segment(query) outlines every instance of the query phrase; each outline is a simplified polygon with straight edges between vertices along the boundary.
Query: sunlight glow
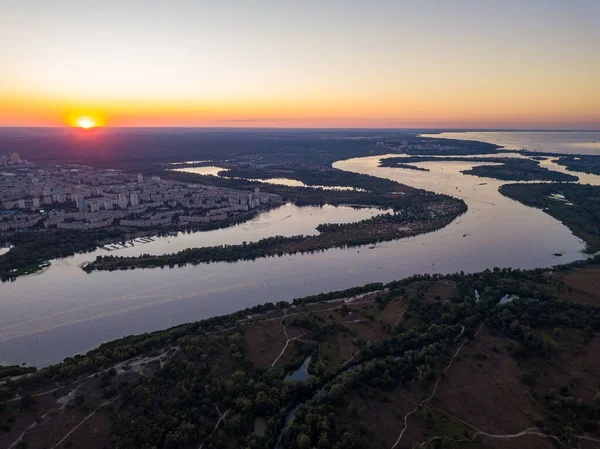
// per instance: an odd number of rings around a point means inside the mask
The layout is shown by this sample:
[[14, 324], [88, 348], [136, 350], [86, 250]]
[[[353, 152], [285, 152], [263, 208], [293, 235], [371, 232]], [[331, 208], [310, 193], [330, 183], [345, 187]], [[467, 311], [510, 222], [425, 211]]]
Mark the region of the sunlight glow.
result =
[[85, 129], [89, 129], [97, 126], [96, 122], [93, 118], [89, 117], [78, 117], [76, 121], [76, 126]]
[[599, 28], [600, 0], [525, 2], [517, 0], [463, 0], [428, 2], [415, 0], [372, 2], [366, 0], [287, 2], [232, 0], [228, 2], [109, 0], [98, 1], [64, 0], [60, 1], [3, 1], [0, 16], [0, 42], [16, 42], [20, 45], [0, 45], [0, 126], [67, 126], [81, 128], [77, 119], [90, 116], [96, 124], [90, 127], [299, 127], [495, 129], [600, 129], [600, 88]]

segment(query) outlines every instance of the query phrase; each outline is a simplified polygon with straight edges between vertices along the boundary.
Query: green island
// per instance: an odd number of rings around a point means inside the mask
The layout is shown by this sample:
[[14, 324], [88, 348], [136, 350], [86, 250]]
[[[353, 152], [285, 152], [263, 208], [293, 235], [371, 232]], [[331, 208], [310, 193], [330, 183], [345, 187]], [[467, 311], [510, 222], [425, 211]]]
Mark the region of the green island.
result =
[[564, 224], [577, 236], [587, 243], [587, 252], [594, 253], [600, 250], [600, 186], [573, 184], [541, 184], [510, 184], [501, 186], [499, 190], [503, 195], [529, 206], [539, 208]]
[[135, 231], [121, 227], [114, 227], [103, 229], [81, 231], [73, 230], [58, 230], [54, 229], [13, 233], [9, 236], [4, 238], [0, 243], [13, 245], [7, 253], [0, 256], [0, 282], [13, 280], [20, 276], [36, 273], [48, 265], [50, 260], [74, 255], [80, 253], [87, 253], [96, 250], [99, 246], [110, 243], [124, 243], [137, 237], [166, 235], [173, 231], [194, 232], [207, 231], [239, 224], [255, 216], [258, 212], [252, 211], [221, 222], [189, 224], [185, 226], [164, 226], [154, 229]]
[[[121, 243], [143, 236], [159, 236], [174, 232], [199, 232], [232, 226], [246, 221], [254, 217], [260, 211], [248, 211], [222, 221], [206, 223], [196, 223], [163, 225], [143, 230], [134, 230], [118, 226], [107, 228], [82, 231], [72, 230], [42, 229], [34, 231], [16, 232], [0, 236], [0, 244], [9, 244], [13, 247], [6, 253], [0, 256], [0, 281], [13, 280], [20, 276], [38, 272], [52, 259], [66, 257], [79, 253], [90, 252], [105, 244], [114, 242]], [[331, 204], [335, 205], [350, 204], [366, 206], [374, 205], [385, 208], [400, 207], [410, 207], [414, 195], [422, 197], [424, 202], [430, 201], [433, 195], [395, 182], [371, 176], [355, 174], [332, 169], [326, 175], [331, 177], [328, 184], [335, 185], [353, 184], [359, 189], [368, 188], [368, 192], [325, 191], [320, 189], [272, 186], [257, 182], [235, 179], [225, 179], [213, 176], [204, 176], [158, 169], [146, 171], [146, 174], [157, 174], [169, 179], [227, 188], [236, 188], [251, 191], [256, 187], [267, 188], [269, 192], [281, 194], [284, 199], [300, 206]]]
[[[230, 314], [105, 343], [91, 351], [41, 369], [17, 365], [0, 369], [0, 447], [19, 449], [107, 448], [124, 449], [268, 448], [272, 449], [453, 448], [504, 447], [506, 440], [522, 447], [580, 447], [600, 443], [600, 366], [596, 357], [600, 346], [600, 256], [551, 269], [528, 270], [496, 269], [473, 274], [419, 275], [385, 284], [378, 283], [286, 301], [266, 297], [264, 304]], [[174, 254], [125, 258], [104, 255], [82, 268], [88, 271], [167, 266], [250, 259], [365, 244], [409, 236], [441, 228], [466, 211], [465, 203], [452, 197], [430, 193], [388, 180], [332, 169], [328, 162], [309, 169], [274, 163], [268, 167], [226, 165], [232, 179], [173, 171], [152, 165], [144, 173], [184, 182], [251, 190], [258, 186], [298, 205], [349, 205], [388, 208], [394, 211], [352, 224], [321, 224], [315, 236], [273, 237], [240, 245], [188, 249]], [[500, 187], [500, 193], [553, 215], [588, 243], [588, 252], [599, 249], [598, 210], [599, 187], [564, 184], [511, 184]], [[51, 247], [60, 241], [63, 254], [94, 249], [98, 242], [124, 238], [120, 229], [95, 233], [58, 232], [18, 233], [11, 238], [13, 262], [27, 267], [26, 252], [50, 251], [46, 257], [61, 257]], [[270, 185], [242, 178], [270, 179], [278, 177], [292, 178], [311, 185], [356, 188], [335, 190]], [[390, 167], [435, 159], [424, 156], [392, 159]], [[537, 163], [512, 167], [512, 176]], [[170, 232], [169, 227], [146, 232]]]
[[300, 181], [309, 186], [343, 187], [350, 189], [364, 190], [372, 192], [402, 191], [400, 186], [397, 182], [383, 178], [349, 172], [329, 167], [323, 167], [317, 170], [307, 168], [301, 169], [291, 168], [289, 164], [283, 165], [275, 165], [265, 168], [246, 167], [234, 165], [227, 167], [227, 164], [221, 164], [228, 169], [218, 173], [220, 175], [235, 178], [263, 180], [261, 179], [287, 178]]
[[78, 253], [93, 251], [98, 246], [98, 242], [109, 239], [120, 238], [122, 233], [104, 230], [83, 232], [64, 231], [57, 230], [44, 232], [20, 232], [11, 236], [9, 241], [13, 246], [8, 252], [0, 257], [0, 278], [3, 282], [20, 276], [36, 272], [48, 261], [55, 258], [66, 257]]
[[517, 152], [532, 159], [541, 161], [546, 159], [550, 159], [554, 162], [565, 167], [569, 170], [577, 172], [600, 175], [600, 156], [596, 155], [582, 154], [568, 154], [548, 152], [541, 152], [524, 149]]
[[376, 150], [388, 150], [387, 153], [403, 153], [411, 155], [469, 155], [492, 154], [502, 154], [502, 146], [486, 142], [467, 140], [461, 140], [433, 137], [409, 136], [393, 136], [387, 137], [383, 136], [377, 140]]
[[[0, 445], [7, 448], [28, 428], [18, 448], [71, 447], [133, 449], [211, 447], [283, 448], [288, 449], [394, 447], [495, 447], [508, 437], [516, 444], [553, 444], [570, 447], [599, 440], [600, 396], [597, 389], [600, 375], [597, 352], [600, 347], [600, 312], [597, 286], [600, 281], [600, 259], [543, 270], [494, 269], [475, 274], [421, 275], [385, 284], [375, 284], [283, 302], [276, 300], [232, 314], [107, 343], [88, 353], [16, 378], [6, 379], [0, 387]], [[510, 422], [501, 418], [510, 413]]]
[[[591, 174], [600, 175], [600, 156], [592, 155], [561, 155], [554, 161], [558, 164], [564, 166], [568, 169], [574, 171], [587, 173]], [[548, 155], [554, 158], [558, 155], [552, 154]]]
[[559, 182], [576, 181], [579, 179], [575, 176], [550, 170], [539, 165], [539, 160], [524, 159], [505, 157], [444, 157], [422, 156], [410, 156], [408, 157], [397, 157], [382, 159], [380, 166], [387, 167], [408, 168], [405, 166], [413, 163], [439, 161], [454, 161], [484, 163], [493, 163], [499, 165], [487, 165], [475, 166], [468, 170], [460, 171], [464, 174], [503, 180], [524, 181], [552, 181]]
[[0, 449], [600, 449], [600, 0], [0, 0], [0, 445]]
[[[466, 154], [496, 152], [498, 147], [490, 144], [457, 140], [420, 138], [410, 134], [393, 132], [386, 137], [376, 136], [365, 138], [327, 133], [307, 136], [284, 133], [273, 139], [258, 135], [250, 140], [245, 136], [242, 142], [229, 142], [227, 150], [206, 145], [201, 148], [183, 146], [170, 156], [168, 164], [162, 151], [148, 150], [150, 154], [139, 155], [131, 159], [115, 159], [108, 167], [103, 160], [89, 162], [96, 168], [122, 169], [130, 173], [141, 173], [145, 177], [158, 176], [164, 179], [187, 183], [251, 191], [258, 186], [265, 192], [281, 195], [283, 199], [299, 206], [310, 205], [351, 205], [399, 209], [430, 203], [434, 200], [447, 205], [458, 214], [463, 213], [459, 200], [408, 187], [393, 181], [372, 176], [346, 172], [331, 167], [335, 161], [356, 157], [382, 155], [394, 151], [401, 151], [450, 154]], [[259, 211], [249, 211], [217, 222], [159, 225], [137, 230], [116, 225], [101, 229], [75, 230], [46, 229], [40, 226], [36, 229], [0, 233], [0, 245], [11, 246], [11, 250], [0, 256], [0, 278], [2, 282], [14, 280], [20, 276], [36, 273], [47, 267], [51, 260], [95, 250], [100, 246], [113, 243], [121, 244], [138, 237], [158, 236], [180, 231], [189, 232], [203, 231], [232, 226], [252, 218]], [[182, 161], [200, 157], [205, 158], [236, 171], [240, 178], [252, 176], [261, 179], [285, 176], [312, 185], [328, 186], [348, 190], [331, 190], [271, 185], [246, 179], [226, 178], [173, 171], [171, 168], [194, 166]], [[334, 246], [342, 246], [412, 235], [416, 232], [427, 232], [443, 225], [444, 219], [418, 226], [413, 223], [410, 230], [399, 232], [381, 231], [380, 226], [389, 228], [398, 222], [398, 217], [391, 217], [387, 225], [377, 222], [370, 237], [365, 237], [366, 225], [360, 225], [362, 235], [343, 244], [338, 238]], [[156, 139], [173, 139], [172, 135], [159, 134]], [[65, 203], [65, 207], [75, 210], [75, 205]], [[315, 242], [314, 249], [321, 247], [323, 242]], [[414, 215], [423, 215], [421, 210], [415, 209]], [[279, 252], [272, 245], [269, 250]]]
[[245, 244], [186, 249], [174, 254], [158, 255], [141, 255], [136, 257], [100, 256], [81, 268], [88, 272], [102, 270], [122, 270], [147, 267], [180, 266], [189, 263], [193, 264], [225, 261], [229, 262], [290, 254], [320, 251], [331, 248], [363, 245], [408, 237], [442, 228], [468, 209], [462, 200], [409, 187], [393, 181], [372, 176], [325, 168], [321, 171], [279, 169], [263, 170], [235, 169], [233, 179], [175, 171], [168, 171], [169, 179], [185, 182], [192, 182], [245, 189], [264, 184], [237, 178], [249, 176], [259, 176], [263, 178], [286, 176], [310, 184], [345, 187], [352, 186], [358, 190], [331, 190], [273, 185], [266, 187], [270, 193], [281, 195], [284, 201], [290, 201], [297, 205], [346, 205], [388, 208], [395, 212], [352, 223], [337, 225], [323, 224], [317, 228], [319, 235], [284, 237], [276, 236]]
[[429, 169], [420, 167], [414, 165], [408, 164], [404, 164], [399, 162], [394, 165], [395, 169], [396, 168], [406, 169], [420, 171], [424, 171], [426, 172], [430, 171]]
[[265, 238], [258, 241], [239, 245], [224, 245], [212, 247], [188, 248], [177, 253], [162, 255], [149, 255], [145, 254], [135, 257], [111, 256], [97, 256], [96, 260], [81, 267], [86, 271], [128, 269], [149, 267], [182, 266], [189, 263], [194, 264], [227, 261], [252, 260], [262, 257], [282, 256], [286, 254], [309, 253], [339, 247], [350, 247], [409, 237], [442, 228], [468, 209], [463, 201], [446, 199], [440, 200], [434, 197], [432, 201], [421, 205], [415, 204], [405, 210], [381, 215], [353, 223], [341, 224], [323, 224], [316, 227], [320, 234], [312, 236], [301, 235], [289, 237], [278, 236]]
[[[287, 165], [275, 166], [267, 168], [244, 167], [233, 165], [227, 167], [227, 164], [221, 164], [228, 169], [218, 173], [222, 176], [247, 179], [255, 179], [260, 180], [264, 179], [287, 178], [300, 181], [309, 186], [345, 187], [362, 190], [377, 191], [389, 191], [398, 189], [398, 183], [394, 181], [362, 174], [349, 172], [329, 167], [317, 171], [309, 169], [298, 169], [290, 167]], [[406, 168], [424, 171], [428, 171], [414, 166], [402, 167]]]

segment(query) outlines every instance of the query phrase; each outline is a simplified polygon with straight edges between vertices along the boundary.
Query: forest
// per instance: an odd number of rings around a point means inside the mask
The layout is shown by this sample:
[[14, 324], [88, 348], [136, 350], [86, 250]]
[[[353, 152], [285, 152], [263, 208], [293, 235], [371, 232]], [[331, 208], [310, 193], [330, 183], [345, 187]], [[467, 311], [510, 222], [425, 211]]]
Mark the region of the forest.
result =
[[[80, 162], [154, 175], [183, 182], [192, 182], [228, 188], [252, 190], [256, 187], [282, 196], [284, 200], [299, 205], [347, 204], [397, 209], [422, 205], [438, 201], [450, 203], [460, 210], [462, 201], [412, 188], [386, 179], [332, 169], [331, 163], [345, 158], [388, 153], [389, 149], [376, 144], [383, 139], [390, 139], [389, 144], [406, 141], [418, 146], [429, 145], [429, 140], [411, 134], [392, 132], [370, 132], [360, 138], [353, 131], [276, 132], [246, 131], [152, 130], [91, 130], [98, 138], [78, 144], [94, 146], [89, 153], [79, 152], [78, 157], [85, 153], [94, 160], [84, 161], [71, 154], [73, 142], [61, 130], [45, 129], [23, 134], [22, 130], [15, 129], [0, 136], [0, 141], [19, 141], [23, 148], [22, 155], [35, 160], [51, 159], [55, 161]], [[67, 232], [57, 230], [3, 233], [0, 237], [0, 243], [13, 246], [10, 251], [0, 256], [0, 281], [13, 280], [19, 276], [36, 272], [48, 264], [50, 260], [96, 249], [99, 245], [113, 241], [119, 242], [130, 237], [133, 231], [115, 226], [106, 230]], [[281, 170], [288, 166], [286, 175], [312, 185], [351, 187], [357, 190], [331, 190], [268, 185], [243, 179], [228, 179], [171, 171], [163, 158], [165, 153], [158, 150], [170, 142], [169, 163], [207, 157], [220, 161], [234, 156], [239, 166], [234, 173], [262, 178], [281, 176]], [[197, 225], [161, 227], [147, 231], [144, 235], [159, 235], [166, 232], [182, 230], [202, 231], [237, 224], [242, 219], [251, 218], [249, 214], [243, 217], [223, 222]], [[497, 148], [488, 144], [448, 140], [445, 146], [460, 153]], [[60, 143], [66, 146], [40, 154], [31, 140], [37, 134], [53, 148]], [[125, 160], [119, 150], [124, 143], [130, 143], [133, 148], [144, 143], [144, 148], [129, 151]], [[377, 241], [379, 237], [366, 238], [362, 236], [346, 243], [352, 245]], [[269, 165], [269, 169], [243, 168], [247, 163]], [[437, 225], [425, 229], [437, 229]], [[323, 247], [319, 243], [314, 249]]]
[[587, 243], [587, 252], [594, 253], [600, 250], [600, 187], [596, 186], [576, 184], [543, 184], [510, 184], [501, 186], [499, 190], [502, 194], [529, 206], [539, 208], [564, 224], [576, 235]]
[[235, 225], [246, 221], [256, 215], [257, 211], [250, 211], [221, 221], [206, 223], [190, 223], [185, 226], [163, 226], [154, 229], [141, 231], [115, 226], [109, 228], [83, 231], [71, 230], [67, 231], [54, 229], [10, 233], [0, 238], [0, 244], [12, 246], [9, 251], [0, 256], [0, 281], [4, 282], [14, 280], [20, 276], [37, 272], [49, 263], [52, 259], [68, 257], [74, 254], [92, 252], [105, 243], [122, 243], [137, 237], [148, 235], [166, 235], [174, 230], [185, 232], [201, 232]]
[[[592, 155], [559, 155], [561, 156], [555, 160], [557, 164], [565, 166], [568, 170], [600, 175], [600, 156]], [[557, 156], [556, 154], [551, 156]]]
[[[600, 377], [600, 367], [594, 354], [599, 345], [600, 315], [596, 286], [600, 279], [599, 258], [549, 270], [494, 269], [474, 274], [420, 275], [386, 284], [377, 284], [285, 302], [271, 302], [232, 314], [104, 344], [92, 351], [0, 385], [0, 444], [6, 447], [17, 439], [21, 448], [76, 447], [133, 449], [211, 447], [280, 448], [284, 449], [389, 447], [412, 448], [415, 444], [437, 448], [495, 446], [495, 435], [522, 433], [523, 443], [548, 439], [570, 448], [586, 441], [599, 441], [600, 399], [597, 388]], [[286, 380], [305, 360], [311, 360], [305, 380]], [[462, 401], [453, 396], [462, 384]], [[499, 415], [512, 417], [508, 428]], [[496, 398], [491, 407], [486, 398]], [[84, 420], [75, 432], [68, 432]], [[18, 437], [34, 421], [33, 427]]]
[[354, 223], [334, 224], [322, 224], [317, 227], [319, 235], [298, 235], [290, 237], [276, 236], [238, 245], [225, 245], [210, 247], [188, 248], [176, 253], [161, 255], [144, 254], [134, 257], [112, 256], [97, 256], [95, 260], [82, 267], [87, 273], [98, 270], [123, 270], [139, 268], [171, 267], [214, 262], [232, 262], [242, 260], [253, 260], [263, 257], [273, 257], [301, 253], [311, 253], [338, 247], [350, 247], [375, 243], [408, 237], [442, 228], [467, 210], [465, 203], [458, 200], [443, 200], [438, 202], [417, 203], [399, 212], [380, 215]]
[[312, 169], [302, 169], [290, 168], [289, 164], [283, 165], [274, 165], [267, 168], [235, 167], [230, 168], [226, 171], [221, 172], [218, 174], [230, 177], [253, 179], [289, 178], [300, 181], [310, 186], [349, 187], [370, 192], [385, 191], [394, 191], [399, 190], [399, 184], [394, 181], [383, 178], [350, 172], [332, 168], [323, 168], [318, 170]]
[[20, 232], [4, 237], [4, 244], [10, 243], [13, 247], [6, 253], [0, 256], [0, 280], [5, 281], [10, 280], [22, 275], [38, 271], [42, 265], [52, 259], [70, 256], [76, 253], [90, 252], [96, 249], [99, 242], [109, 239], [117, 239], [123, 235], [123, 231], [106, 229], [108, 230], [80, 231], [51, 230], [43, 232]]
[[420, 162], [445, 161], [478, 162], [492, 163], [497, 165], [477, 165], [470, 169], [461, 171], [464, 174], [503, 180], [522, 181], [549, 181], [562, 182], [577, 181], [578, 177], [550, 170], [539, 165], [539, 160], [504, 157], [444, 157], [422, 156], [411, 156], [409, 157], [402, 157], [382, 159], [380, 166], [388, 167], [407, 168], [406, 166], [412, 164]]
[[281, 159], [300, 162], [313, 161], [329, 165], [336, 160], [390, 152], [390, 148], [406, 145], [406, 153], [435, 154], [441, 151], [447, 154], [480, 154], [498, 151], [499, 146], [481, 142], [419, 137], [417, 131], [409, 132], [398, 130], [306, 129], [251, 129], [155, 128], [107, 128], [88, 129], [86, 133], [73, 133], [72, 129], [54, 128], [6, 128], [0, 136], [0, 148], [12, 148], [28, 160], [81, 163], [104, 167], [129, 169], [138, 164], [142, 166], [162, 162], [178, 162], [200, 160], [222, 161], [233, 158], [237, 159], [262, 157], [265, 162]]

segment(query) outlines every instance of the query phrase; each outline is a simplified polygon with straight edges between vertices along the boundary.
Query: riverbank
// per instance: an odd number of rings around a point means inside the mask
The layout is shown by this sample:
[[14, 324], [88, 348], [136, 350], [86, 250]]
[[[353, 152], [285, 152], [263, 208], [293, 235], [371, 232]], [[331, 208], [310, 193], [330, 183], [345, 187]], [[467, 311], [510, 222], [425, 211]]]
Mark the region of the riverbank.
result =
[[584, 240], [587, 244], [586, 253], [591, 254], [600, 251], [600, 201], [600, 186], [595, 186], [575, 184], [508, 184], [500, 187], [499, 192], [506, 196], [529, 206], [541, 209], [546, 213], [564, 224], [577, 236]]
[[465, 203], [459, 200], [445, 199], [439, 201], [432, 201], [392, 214], [385, 214], [355, 223], [333, 224], [323, 224], [316, 228], [321, 234], [313, 236], [272, 237], [246, 244], [187, 249], [175, 254], [153, 256], [143, 255], [136, 257], [98, 256], [96, 260], [82, 267], [87, 272], [99, 270], [124, 270], [136, 268], [143, 268], [217, 262], [223, 261], [230, 262], [308, 252], [309, 253], [339, 247], [349, 247], [389, 241], [434, 231], [447, 225], [467, 210]]
[[567, 174], [551, 170], [540, 166], [539, 159], [530, 158], [500, 157], [470, 157], [450, 156], [446, 157], [424, 156], [405, 156], [407, 157], [388, 158], [381, 160], [381, 167], [409, 168], [418, 169], [419, 167], [410, 164], [426, 162], [466, 162], [481, 163], [481, 165], [476, 165], [469, 169], [461, 171], [462, 173], [475, 176], [510, 181], [541, 181], [564, 182], [573, 182], [578, 180], [577, 176]]
[[[288, 301], [295, 297], [342, 289], [371, 282], [386, 282], [416, 274], [433, 273], [472, 272], [496, 266], [529, 269], [580, 260], [585, 244], [565, 226], [540, 210], [528, 207], [505, 197], [498, 192], [499, 181], [490, 180], [482, 186], [480, 179], [459, 173], [472, 163], [425, 162], [428, 172], [378, 167], [380, 157], [355, 159], [336, 163], [337, 168], [386, 178], [409, 185], [418, 192], [430, 191], [460, 198], [468, 205], [468, 211], [441, 229], [407, 238], [352, 248], [334, 248], [324, 251], [230, 263], [224, 262], [144, 270], [97, 271], [89, 275], [79, 268], [81, 264], [95, 260], [97, 255], [138, 256], [144, 253], [162, 255], [193, 247], [239, 244], [256, 241], [274, 235], [314, 234], [319, 223], [351, 223], [379, 214], [375, 209], [337, 209], [333, 206], [302, 208], [290, 205], [262, 214], [250, 222], [218, 231], [162, 237], [150, 243], [108, 253], [103, 250], [52, 260], [52, 267], [42, 275], [0, 285], [0, 352], [9, 364], [33, 363], [38, 366], [45, 366], [129, 333], [144, 333], [166, 328], [182, 323], [228, 313], [275, 298]], [[405, 198], [409, 207], [415, 196], [408, 194], [390, 194], [391, 199]], [[419, 198], [437, 198], [433, 194]]]
[[[271, 449], [278, 440], [283, 448], [294, 448], [300, 439], [323, 440], [317, 423], [328, 423], [327, 444], [344, 439], [358, 448], [376, 447], [389, 448], [396, 440], [405, 445], [428, 442], [433, 436], [450, 440], [461, 438], [473, 425], [486, 431], [473, 437], [483, 440], [538, 427], [543, 438], [589, 438], [600, 440], [597, 430], [583, 426], [585, 413], [595, 413], [593, 398], [600, 370], [593, 362], [600, 329], [597, 292], [591, 286], [600, 281], [600, 267], [597, 259], [544, 270], [496, 270], [467, 275], [417, 276], [386, 284], [376, 283], [357, 288], [297, 299], [292, 302], [275, 301], [230, 314], [102, 344], [98, 349], [0, 385], [0, 422], [4, 423], [0, 443], [5, 448], [23, 439], [32, 448], [68, 441], [76, 447], [93, 438], [94, 447], [111, 447], [116, 439], [124, 449], [153, 444], [162, 448], [184, 428], [190, 445], [214, 444], [217, 439], [232, 444]], [[557, 407], [552, 400], [537, 400], [553, 388], [580, 405], [573, 416], [573, 407]], [[571, 367], [586, 365], [586, 371], [577, 372], [578, 386], [561, 389], [573, 374]], [[291, 381], [289, 375], [307, 361], [307, 377]], [[254, 433], [254, 420], [263, 418], [266, 423], [259, 436]], [[511, 417], [514, 427], [505, 428], [498, 412]], [[185, 426], [195, 412], [197, 426]], [[503, 305], [505, 295], [519, 298]], [[566, 425], [573, 429], [567, 437], [561, 431]], [[289, 411], [294, 409], [294, 421], [286, 420]], [[213, 430], [228, 416], [218, 433]], [[154, 410], [148, 402], [161, 404]], [[455, 400], [459, 390], [464, 400]], [[502, 390], [495, 387], [502, 378]]]
[[183, 225], [161, 226], [157, 228], [141, 229], [135, 229], [118, 226], [102, 229], [85, 231], [52, 229], [14, 233], [6, 235], [2, 238], [13, 243], [9, 250], [0, 255], [0, 280], [4, 282], [14, 280], [19, 277], [38, 273], [43, 269], [49, 266], [50, 261], [57, 258], [62, 258], [82, 253], [88, 253], [108, 245], [124, 245], [137, 239], [158, 237], [180, 232], [203, 232], [230, 227], [246, 222], [267, 209], [256, 211], [248, 211], [227, 219], [215, 221], [208, 223], [190, 223]]

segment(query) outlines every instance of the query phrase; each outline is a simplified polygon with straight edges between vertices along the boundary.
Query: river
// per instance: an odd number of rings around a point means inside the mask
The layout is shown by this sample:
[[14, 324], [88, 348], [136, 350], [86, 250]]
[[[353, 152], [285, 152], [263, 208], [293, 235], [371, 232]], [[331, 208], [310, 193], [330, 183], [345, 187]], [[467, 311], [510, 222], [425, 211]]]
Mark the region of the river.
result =
[[[78, 266], [98, 254], [110, 254], [101, 250], [54, 261], [47, 271], [0, 285], [0, 362], [44, 366], [122, 336], [164, 329], [174, 325], [232, 312], [253, 305], [342, 289], [377, 281], [386, 282], [419, 273], [473, 272], [497, 266], [526, 269], [570, 262], [581, 258], [585, 244], [560, 223], [541, 211], [524, 206], [499, 194], [496, 188], [504, 182], [460, 174], [475, 164], [469, 162], [437, 161], [417, 164], [430, 172], [378, 167], [378, 156], [339, 161], [334, 166], [340, 169], [393, 179], [408, 185], [463, 198], [469, 207], [468, 212], [443, 229], [432, 233], [377, 245], [373, 248], [334, 249], [319, 253], [259, 259], [255, 261], [207, 264], [185, 267], [85, 273]], [[309, 232], [319, 222], [351, 221], [379, 212], [372, 209], [300, 208], [288, 205], [257, 217], [251, 222], [227, 229], [203, 234], [182, 234], [110, 253], [115, 254], [162, 253], [205, 244], [237, 243], [280, 233], [288, 235]]]
[[[294, 179], [279, 177], [278, 178], [258, 179], [247, 178], [246, 180], [260, 182], [268, 184], [280, 185], [292, 187], [306, 187], [317, 188], [325, 190], [347, 190], [364, 191], [363, 189], [346, 186], [336, 186], [308, 185], [301, 181]], [[228, 169], [223, 167], [214, 166], [187, 167], [170, 169], [174, 171], [184, 172], [202, 175], [206, 175], [219, 176], [219, 172], [223, 172], [223, 178], [230, 179], [243, 179], [241, 178], [231, 177], [227, 176]], [[196, 162], [191, 161], [186, 164], [192, 164]]]
[[527, 149], [531, 151], [537, 151], [572, 154], [587, 154], [596, 155], [600, 154], [600, 131], [471, 131], [469, 132], [444, 132], [437, 134], [420, 134], [424, 137], [447, 138], [452, 139], [482, 141], [503, 146], [507, 150], [514, 150]]

